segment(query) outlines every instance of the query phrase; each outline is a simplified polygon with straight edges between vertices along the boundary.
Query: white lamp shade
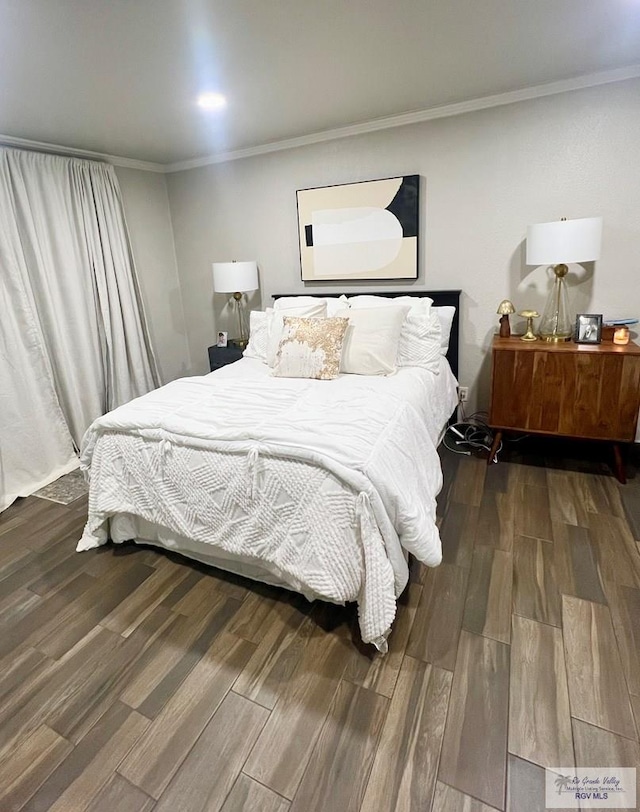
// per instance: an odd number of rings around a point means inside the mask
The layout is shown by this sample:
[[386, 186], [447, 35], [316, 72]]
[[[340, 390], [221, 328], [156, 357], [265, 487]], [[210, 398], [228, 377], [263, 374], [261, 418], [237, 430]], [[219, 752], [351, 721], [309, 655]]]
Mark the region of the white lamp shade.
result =
[[529, 226], [527, 231], [526, 260], [527, 265], [548, 265], [578, 263], [600, 259], [602, 228], [602, 218], [596, 217], [543, 223]]
[[243, 292], [257, 290], [259, 286], [257, 264], [255, 261], [239, 261], [237, 262], [216, 262], [212, 264], [213, 270], [213, 277], [214, 291], [220, 293], [228, 293]]

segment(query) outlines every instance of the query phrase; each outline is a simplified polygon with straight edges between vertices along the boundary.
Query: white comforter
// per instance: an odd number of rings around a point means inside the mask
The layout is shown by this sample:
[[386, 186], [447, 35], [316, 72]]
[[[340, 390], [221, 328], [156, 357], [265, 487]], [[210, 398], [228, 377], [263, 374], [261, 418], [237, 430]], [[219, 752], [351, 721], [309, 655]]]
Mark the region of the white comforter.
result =
[[[134, 515], [248, 561], [259, 558], [261, 565], [300, 592], [339, 602], [358, 600], [362, 639], [383, 649], [395, 612], [395, 599], [406, 585], [407, 571], [403, 548], [431, 567], [441, 561], [440, 541], [435, 522], [435, 498], [443, 482], [436, 448], [443, 425], [456, 404], [455, 381], [444, 358], [439, 376], [416, 368], [406, 368], [389, 377], [342, 376], [335, 381], [274, 378], [263, 363], [246, 358], [207, 376], [181, 379], [121, 407], [93, 422], [83, 441], [82, 466], [90, 475], [89, 519], [77, 550], [94, 548], [108, 539], [110, 518], [121, 512]], [[305, 510], [296, 511], [283, 501], [280, 521], [274, 480], [280, 486], [288, 478]], [[232, 503], [214, 473], [202, 475], [204, 456], [210, 469], [224, 470]], [[185, 472], [198, 470], [191, 487]]]

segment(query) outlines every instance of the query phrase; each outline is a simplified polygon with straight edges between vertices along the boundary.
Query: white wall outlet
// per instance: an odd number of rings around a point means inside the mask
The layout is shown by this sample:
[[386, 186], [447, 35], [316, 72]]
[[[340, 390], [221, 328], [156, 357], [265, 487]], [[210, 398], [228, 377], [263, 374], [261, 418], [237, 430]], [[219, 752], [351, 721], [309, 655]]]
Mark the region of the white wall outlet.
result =
[[459, 403], [463, 403], [468, 401], [469, 392], [469, 388], [467, 387], [460, 386], [459, 389]]

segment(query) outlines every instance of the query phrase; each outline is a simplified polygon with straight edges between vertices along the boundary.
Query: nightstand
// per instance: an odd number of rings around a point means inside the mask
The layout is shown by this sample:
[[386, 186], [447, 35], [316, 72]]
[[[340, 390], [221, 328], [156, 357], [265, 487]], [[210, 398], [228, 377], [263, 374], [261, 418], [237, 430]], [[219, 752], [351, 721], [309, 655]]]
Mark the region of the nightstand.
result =
[[607, 342], [599, 344], [524, 342], [519, 337], [501, 338], [497, 336], [493, 340], [491, 399], [489, 424], [495, 433], [488, 464], [493, 460], [504, 431], [510, 430], [527, 433], [606, 441], [613, 445], [616, 475], [622, 483], [626, 481], [619, 444], [634, 442], [640, 403], [640, 347], [632, 343], [622, 346]]
[[226, 365], [237, 361], [242, 357], [243, 351], [241, 348], [234, 346], [221, 347], [215, 346], [210, 346], [208, 350], [210, 370], [214, 371]]

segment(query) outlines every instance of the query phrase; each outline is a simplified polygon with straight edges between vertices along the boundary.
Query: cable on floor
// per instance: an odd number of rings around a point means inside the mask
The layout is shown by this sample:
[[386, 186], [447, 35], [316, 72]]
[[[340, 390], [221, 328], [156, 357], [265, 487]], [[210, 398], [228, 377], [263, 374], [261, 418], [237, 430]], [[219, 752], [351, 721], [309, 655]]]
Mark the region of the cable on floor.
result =
[[[487, 413], [483, 411], [476, 412], [467, 417], [461, 404], [460, 409], [464, 420], [449, 425], [444, 435], [443, 443], [446, 448], [454, 453], [466, 455], [471, 455], [474, 449], [482, 449], [490, 453], [493, 441], [493, 433], [487, 423]], [[494, 455], [493, 463], [498, 461], [498, 455], [502, 448], [501, 441]]]

